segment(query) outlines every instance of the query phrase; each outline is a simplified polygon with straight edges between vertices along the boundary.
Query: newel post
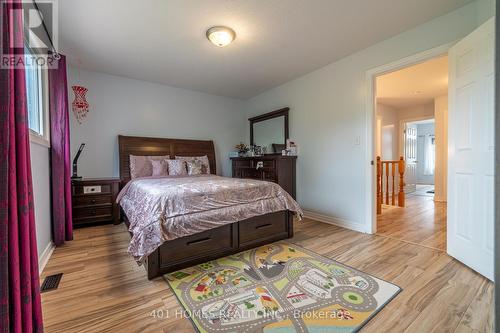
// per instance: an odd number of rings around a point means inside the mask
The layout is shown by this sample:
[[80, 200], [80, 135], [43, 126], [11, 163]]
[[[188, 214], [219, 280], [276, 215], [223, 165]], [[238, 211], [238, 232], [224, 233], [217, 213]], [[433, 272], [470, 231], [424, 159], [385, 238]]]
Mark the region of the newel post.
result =
[[398, 171], [400, 176], [399, 179], [399, 185], [398, 202], [398, 206], [401, 207], [405, 207], [405, 201], [404, 184], [405, 186], [404, 180], [405, 166], [405, 162], [403, 158], [403, 156], [401, 156], [398, 163]]

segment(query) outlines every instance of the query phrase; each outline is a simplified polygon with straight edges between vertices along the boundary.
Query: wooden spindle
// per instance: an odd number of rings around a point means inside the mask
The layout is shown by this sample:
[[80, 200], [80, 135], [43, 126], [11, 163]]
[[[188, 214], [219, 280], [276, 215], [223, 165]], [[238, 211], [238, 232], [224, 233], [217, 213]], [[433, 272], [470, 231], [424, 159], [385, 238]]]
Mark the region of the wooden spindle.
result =
[[394, 207], [395, 205], [395, 181], [396, 165], [395, 163], [391, 163], [392, 168], [391, 172], [392, 182], [392, 188], [391, 199], [391, 203]]
[[377, 156], [376, 160], [377, 174], [377, 214], [381, 214], [382, 210], [381, 208], [382, 200], [382, 188], [381, 184], [382, 178], [382, 169], [381, 160], [380, 156]]
[[383, 164], [381, 160], [380, 165], [380, 192], [381, 204], [385, 203], [384, 202], [383, 197], [384, 199], [383, 193], [384, 189], [383, 188], [383, 172], [384, 174], [383, 168]]
[[399, 179], [399, 185], [398, 202], [398, 206], [401, 207], [405, 207], [405, 202], [404, 183], [405, 163], [405, 162], [402, 156], [401, 156], [398, 163]]
[[386, 185], [386, 191], [385, 195], [386, 197], [386, 201], [385, 201], [388, 206], [389, 204], [389, 163], [385, 163], [386, 168], [385, 180], [386, 182], [385, 187]]

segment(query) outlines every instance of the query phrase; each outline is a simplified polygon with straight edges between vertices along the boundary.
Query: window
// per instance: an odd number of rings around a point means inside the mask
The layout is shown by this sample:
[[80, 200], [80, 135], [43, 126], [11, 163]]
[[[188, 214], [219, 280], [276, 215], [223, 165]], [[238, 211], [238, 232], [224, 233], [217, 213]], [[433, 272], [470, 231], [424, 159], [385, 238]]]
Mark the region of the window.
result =
[[[27, 103], [28, 122], [30, 131], [30, 137], [31, 141], [47, 146], [49, 146], [48, 109], [46, 90], [46, 79], [45, 70], [40, 66], [34, 64], [26, 67], [25, 72]], [[26, 64], [32, 64], [33, 55], [30, 50], [26, 47]]]

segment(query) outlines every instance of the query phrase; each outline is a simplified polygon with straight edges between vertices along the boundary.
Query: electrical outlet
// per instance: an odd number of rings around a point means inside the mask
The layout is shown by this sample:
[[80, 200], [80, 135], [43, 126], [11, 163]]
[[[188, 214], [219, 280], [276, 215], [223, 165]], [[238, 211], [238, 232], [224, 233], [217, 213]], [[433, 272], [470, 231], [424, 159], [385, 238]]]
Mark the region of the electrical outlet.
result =
[[354, 142], [355, 145], [361, 145], [361, 138], [359, 135], [355, 137]]

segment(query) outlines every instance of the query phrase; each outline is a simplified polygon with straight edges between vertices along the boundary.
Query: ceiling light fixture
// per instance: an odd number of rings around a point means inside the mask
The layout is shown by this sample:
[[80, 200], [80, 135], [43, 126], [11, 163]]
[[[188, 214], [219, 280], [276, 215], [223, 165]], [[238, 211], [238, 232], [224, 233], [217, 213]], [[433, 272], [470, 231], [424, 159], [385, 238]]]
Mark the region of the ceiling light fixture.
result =
[[214, 26], [207, 30], [206, 35], [209, 40], [215, 45], [219, 47], [223, 47], [226, 46], [232, 42], [236, 37], [236, 33], [231, 28], [223, 26]]

